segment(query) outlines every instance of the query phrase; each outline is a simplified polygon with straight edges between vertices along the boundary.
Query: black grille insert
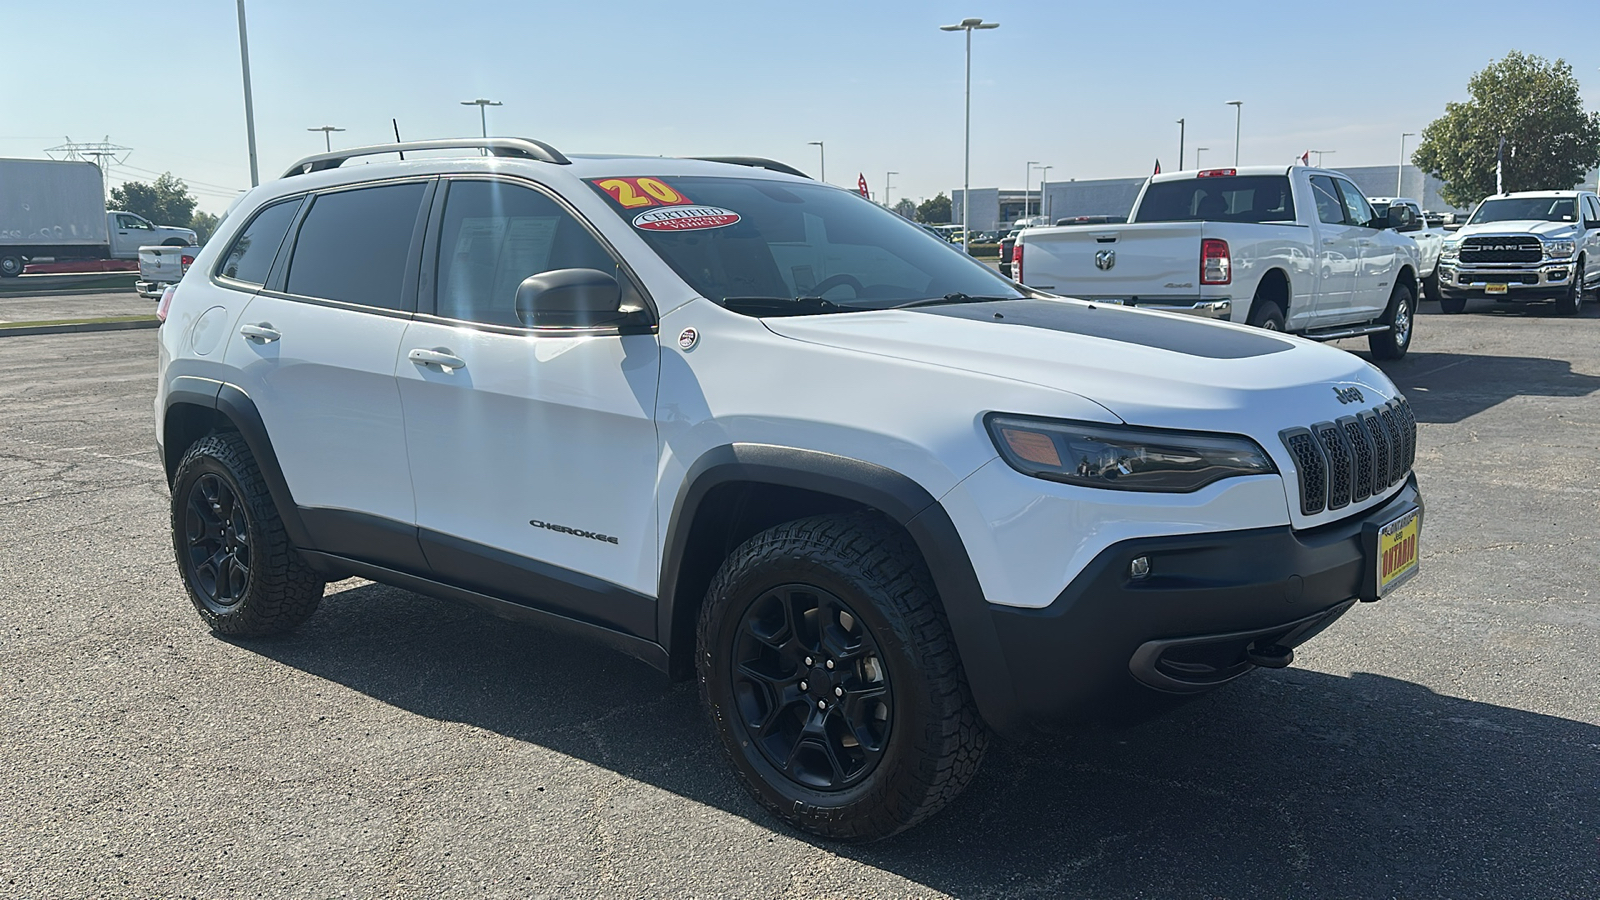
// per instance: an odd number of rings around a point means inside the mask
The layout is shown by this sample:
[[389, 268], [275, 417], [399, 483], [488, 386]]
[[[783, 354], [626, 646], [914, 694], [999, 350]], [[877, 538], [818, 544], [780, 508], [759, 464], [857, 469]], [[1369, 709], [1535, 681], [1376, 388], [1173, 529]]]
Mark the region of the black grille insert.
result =
[[1461, 263], [1539, 263], [1544, 255], [1539, 239], [1527, 237], [1504, 237], [1485, 236], [1465, 238], [1459, 252]]

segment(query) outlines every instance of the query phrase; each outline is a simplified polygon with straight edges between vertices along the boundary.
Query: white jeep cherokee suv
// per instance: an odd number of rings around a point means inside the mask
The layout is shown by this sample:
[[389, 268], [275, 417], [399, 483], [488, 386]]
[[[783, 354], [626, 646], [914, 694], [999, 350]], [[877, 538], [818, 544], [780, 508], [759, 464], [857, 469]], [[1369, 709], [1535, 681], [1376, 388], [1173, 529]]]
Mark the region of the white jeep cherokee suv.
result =
[[[695, 677], [728, 759], [758, 801], [793, 825], [832, 838], [881, 838], [920, 821], [951, 800], [974, 775], [991, 731], [1009, 736], [1206, 691], [1259, 666], [1287, 666], [1295, 646], [1415, 573], [1422, 506], [1414, 476], [1415, 422], [1395, 386], [1374, 367], [1341, 350], [1237, 325], [1051, 297], [1010, 282], [865, 199], [766, 160], [569, 157], [535, 140], [491, 139], [394, 145], [313, 156], [247, 195], [163, 303], [156, 433], [171, 485], [174, 552], [193, 604], [215, 632], [245, 637], [289, 630], [313, 614], [327, 581], [357, 575], [587, 635], [679, 677]], [[340, 168], [349, 158], [399, 150], [464, 153]]]

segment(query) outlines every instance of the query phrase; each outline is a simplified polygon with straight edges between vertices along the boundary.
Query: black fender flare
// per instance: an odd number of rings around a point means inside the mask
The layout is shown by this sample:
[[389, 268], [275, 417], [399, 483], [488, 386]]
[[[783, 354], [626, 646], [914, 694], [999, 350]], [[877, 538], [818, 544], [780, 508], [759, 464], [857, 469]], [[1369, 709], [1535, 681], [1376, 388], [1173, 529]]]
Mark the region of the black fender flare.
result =
[[176, 405], [190, 404], [213, 410], [230, 421], [245, 442], [255, 460], [276, 507], [288, 537], [293, 545], [304, 548], [312, 548], [307, 530], [283, 474], [262, 418], [252, 399], [239, 387], [231, 383], [197, 375], [180, 374], [173, 378], [164, 401], [163, 422]]
[[[917, 482], [901, 473], [876, 464], [824, 452], [763, 444], [735, 443], [709, 449], [688, 468], [676, 497], [665, 538], [658, 607], [658, 639], [669, 656], [673, 656], [676, 588], [699, 503], [717, 486], [732, 482], [752, 482], [797, 488], [850, 500], [879, 510], [906, 529], [924, 557], [941, 601], [976, 704], [990, 726], [1003, 733], [1019, 733], [1015, 690], [984, 594], [959, 533], [942, 505]], [[683, 598], [687, 604], [697, 603], [701, 598]], [[693, 646], [676, 650], [692, 655]]]

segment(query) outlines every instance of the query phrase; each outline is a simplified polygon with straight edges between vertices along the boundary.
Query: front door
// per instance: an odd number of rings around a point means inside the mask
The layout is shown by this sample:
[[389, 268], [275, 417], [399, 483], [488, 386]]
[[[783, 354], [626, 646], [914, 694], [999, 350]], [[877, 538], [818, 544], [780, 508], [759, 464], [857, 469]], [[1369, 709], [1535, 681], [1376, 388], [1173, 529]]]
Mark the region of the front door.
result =
[[423, 313], [433, 290], [432, 315], [421, 314], [405, 331], [396, 371], [404, 411], [420, 538], [435, 575], [453, 584], [654, 639], [658, 541], [655, 522], [656, 439], [654, 413], [659, 361], [656, 334], [621, 334], [614, 328], [531, 328], [518, 317], [514, 296], [523, 278], [553, 269], [586, 268], [620, 273], [615, 260], [585, 223], [548, 192], [520, 182], [462, 179], [451, 183], [424, 253]]
[[116, 258], [129, 259], [137, 259], [139, 247], [157, 243], [154, 239], [154, 230], [151, 223], [139, 216], [127, 213], [113, 213], [111, 217], [113, 226], [110, 234], [112, 256]]
[[1361, 240], [1369, 237], [1368, 229], [1348, 224], [1344, 203], [1332, 178], [1324, 175], [1311, 175], [1309, 179], [1317, 213], [1319, 238], [1316, 265], [1318, 272], [1318, 294], [1314, 304], [1312, 326], [1348, 319], [1351, 315], [1354, 287], [1361, 256]]

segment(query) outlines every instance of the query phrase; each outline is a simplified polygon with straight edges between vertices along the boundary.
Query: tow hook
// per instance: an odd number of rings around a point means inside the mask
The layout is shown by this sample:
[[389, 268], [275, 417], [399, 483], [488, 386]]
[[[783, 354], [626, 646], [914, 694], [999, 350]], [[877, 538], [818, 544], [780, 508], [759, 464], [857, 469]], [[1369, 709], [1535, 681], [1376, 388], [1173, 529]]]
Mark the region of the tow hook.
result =
[[1275, 643], [1261, 645], [1253, 641], [1245, 650], [1246, 659], [1251, 663], [1257, 666], [1278, 669], [1287, 667], [1294, 661], [1294, 653], [1292, 649]]

